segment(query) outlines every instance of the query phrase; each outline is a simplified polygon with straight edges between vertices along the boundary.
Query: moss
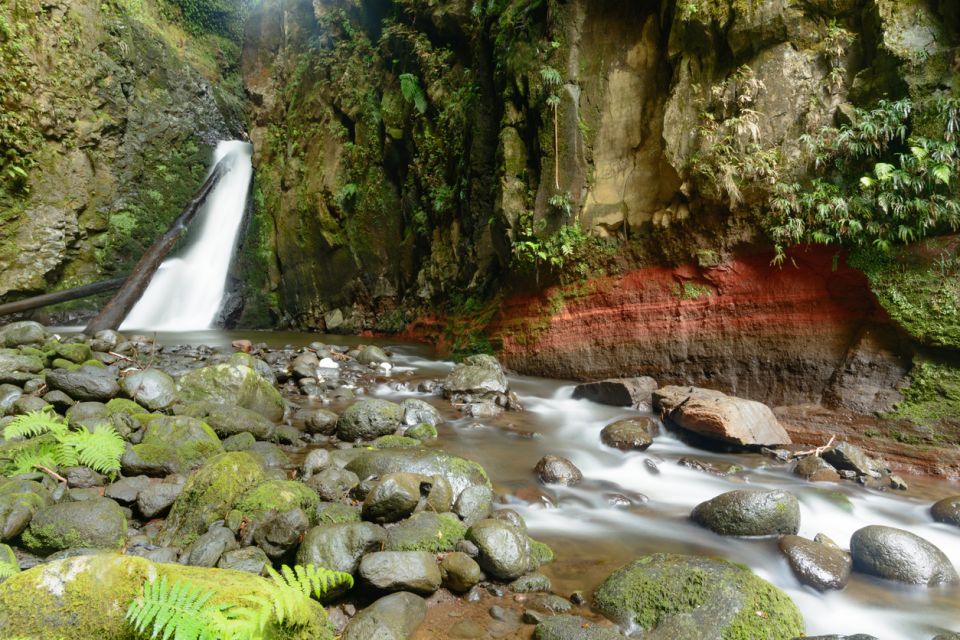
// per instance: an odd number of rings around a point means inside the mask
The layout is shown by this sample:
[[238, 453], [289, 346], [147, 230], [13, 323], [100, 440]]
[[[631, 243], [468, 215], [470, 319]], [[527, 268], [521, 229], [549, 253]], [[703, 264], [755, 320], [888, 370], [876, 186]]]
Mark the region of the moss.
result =
[[428, 423], [422, 423], [408, 429], [405, 433], [406, 437], [421, 441], [422, 441], [438, 438], [438, 432], [435, 426]]
[[225, 517], [234, 506], [249, 490], [265, 481], [263, 469], [254, 457], [245, 452], [231, 452], [219, 455], [211, 459], [200, 469], [189, 477], [182, 492], [172, 507], [161, 537], [161, 544], [183, 546], [190, 543], [207, 530], [210, 524]]
[[379, 449], [400, 448], [415, 448], [420, 446], [420, 441], [411, 437], [392, 435], [386, 435], [378, 438], [372, 442], [372, 446]]
[[142, 418], [144, 415], [152, 417], [159, 417], [159, 414], [150, 414], [149, 411], [132, 400], [120, 398], [115, 398], [106, 403], [106, 408], [108, 415], [111, 415], [119, 413], [128, 415], [142, 422]]
[[530, 550], [530, 556], [537, 565], [538, 567], [554, 561], [555, 555], [551, 547], [545, 543], [536, 540], [528, 537]]
[[948, 364], [929, 361], [918, 361], [910, 373], [910, 385], [902, 391], [903, 399], [886, 417], [893, 419], [906, 419], [916, 424], [926, 426], [945, 420], [956, 422], [960, 414], [960, 368]]
[[433, 553], [448, 552], [453, 551], [459, 541], [464, 539], [467, 528], [455, 515], [447, 513], [437, 514], [430, 512], [422, 512], [415, 515], [389, 530], [388, 535], [387, 549], [393, 551], [417, 551]]
[[235, 507], [248, 519], [256, 520], [268, 511], [280, 512], [287, 511], [291, 509], [300, 508], [304, 510], [311, 522], [316, 521], [316, 509], [319, 498], [318, 494], [312, 489], [300, 482], [292, 481], [272, 480], [257, 486], [243, 496]]
[[361, 520], [360, 513], [360, 509], [340, 503], [319, 503], [317, 506], [317, 520], [318, 524], [334, 524], [356, 522]]

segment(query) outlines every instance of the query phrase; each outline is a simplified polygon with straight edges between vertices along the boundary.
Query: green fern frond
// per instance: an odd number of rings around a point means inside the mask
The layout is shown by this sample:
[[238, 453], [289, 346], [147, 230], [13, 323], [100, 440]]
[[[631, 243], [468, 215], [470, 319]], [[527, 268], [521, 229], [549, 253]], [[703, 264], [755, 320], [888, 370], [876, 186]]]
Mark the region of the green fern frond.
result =
[[420, 85], [419, 80], [415, 75], [408, 73], [404, 73], [399, 76], [401, 87], [401, 92], [407, 102], [413, 102], [416, 109], [421, 115], [425, 114], [428, 107], [426, 97]]
[[62, 418], [47, 410], [31, 411], [14, 419], [3, 431], [3, 437], [8, 440], [15, 438], [32, 438], [49, 432], [60, 437], [67, 432], [67, 424]]
[[0, 581], [10, 577], [20, 572], [19, 566], [13, 563], [9, 562], [0, 561]]
[[44, 444], [31, 450], [21, 452], [14, 459], [12, 463], [6, 470], [6, 475], [11, 476], [36, 472], [40, 466], [50, 469], [54, 468], [58, 466], [58, 451], [61, 447], [56, 444]]
[[120, 471], [121, 466], [120, 460], [125, 450], [125, 442], [111, 425], [99, 425], [96, 431], [91, 432], [85, 429], [73, 432], [64, 437], [63, 444], [76, 452], [76, 458], [77, 462], [98, 472], [112, 475]]
[[170, 585], [165, 575], [158, 580], [145, 582], [142, 595], [131, 603], [125, 618], [139, 634], [150, 633], [150, 638], [159, 638], [166, 640], [219, 640], [221, 635], [216, 627], [216, 620], [228, 607], [224, 605], [209, 605], [208, 602], [215, 593], [211, 590], [206, 591], [202, 588], [186, 581], [177, 581]]
[[290, 566], [283, 565], [279, 573], [268, 566], [269, 575], [275, 582], [297, 590], [306, 595], [321, 601], [332, 596], [336, 596], [353, 587], [354, 583], [352, 576], [348, 573], [331, 570], [311, 564]]

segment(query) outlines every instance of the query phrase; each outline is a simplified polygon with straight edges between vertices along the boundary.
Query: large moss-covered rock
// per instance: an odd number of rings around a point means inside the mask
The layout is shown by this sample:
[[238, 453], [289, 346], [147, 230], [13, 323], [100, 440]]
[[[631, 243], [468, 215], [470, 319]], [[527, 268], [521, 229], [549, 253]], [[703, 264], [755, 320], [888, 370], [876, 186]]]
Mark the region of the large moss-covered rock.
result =
[[269, 420], [276, 422], [283, 418], [284, 410], [284, 402], [276, 388], [255, 370], [247, 366], [236, 364], [221, 364], [202, 368], [184, 374], [180, 380], [180, 395], [185, 402], [206, 401], [235, 406], [257, 412]]
[[267, 440], [273, 436], [275, 428], [274, 423], [255, 411], [236, 406], [222, 404], [211, 402], [196, 402], [176, 407], [175, 412], [181, 415], [187, 415], [201, 419], [212, 427], [217, 434], [223, 438], [246, 432], [250, 434], [259, 440]]
[[479, 550], [477, 561], [483, 570], [494, 577], [503, 580], [513, 580], [528, 572], [531, 567], [530, 551], [526, 536], [514, 526], [504, 521], [486, 518], [469, 527], [465, 538], [476, 545]]
[[[27, 637], [54, 640], [133, 640], [138, 637], [124, 619], [129, 605], [141, 593], [144, 582], [165, 577], [169, 583], [187, 581], [213, 593], [209, 603], [235, 606], [246, 601], [246, 596], [269, 598], [267, 581], [249, 572], [152, 563], [141, 557], [102, 554], [75, 557], [44, 564], [15, 576], [0, 585], [0, 638]], [[313, 616], [305, 626], [294, 630], [278, 625], [274, 617], [268, 624], [269, 636], [287, 640], [329, 640], [333, 636], [325, 626], [326, 614], [317, 602], [311, 606]]]
[[46, 328], [42, 325], [33, 321], [19, 321], [0, 326], [0, 347], [13, 347], [17, 346], [42, 343], [46, 340], [47, 334]]
[[176, 400], [177, 394], [176, 382], [170, 375], [158, 369], [153, 368], [132, 373], [121, 380], [121, 388], [128, 397], [151, 411], [159, 411], [167, 408]]
[[803, 619], [798, 609], [786, 594], [743, 567], [719, 560], [671, 554], [655, 554], [643, 557], [617, 570], [604, 581], [594, 594], [595, 607], [610, 619], [627, 626], [637, 625], [644, 630], [644, 637], [653, 640], [716, 640], [747, 639], [788, 640], [804, 634]]
[[403, 424], [404, 410], [400, 405], [381, 399], [363, 399], [352, 405], [340, 416], [337, 426], [337, 434], [340, 439], [345, 441], [370, 440], [383, 436], [392, 434]]
[[405, 472], [429, 476], [441, 476], [448, 481], [453, 491], [454, 500], [468, 486], [481, 486], [490, 487], [490, 480], [482, 466], [475, 462], [454, 456], [435, 449], [361, 449], [335, 453], [335, 457], [348, 460], [344, 468], [357, 474], [361, 481], [375, 476], [382, 477], [391, 473]]
[[122, 460], [124, 473], [141, 473], [154, 476], [163, 476], [173, 473], [186, 473], [201, 466], [206, 460], [224, 451], [218, 437], [208, 425], [198, 419], [182, 416], [170, 417], [162, 416], [149, 420], [141, 443], [133, 446], [125, 454]]
[[245, 494], [241, 500], [237, 503], [236, 508], [247, 517], [252, 520], [258, 519], [271, 510], [277, 513], [299, 508], [305, 512], [311, 521], [315, 520], [316, 514], [316, 507], [320, 499], [316, 491], [301, 482], [278, 480], [272, 480], [257, 486]]
[[425, 511], [416, 514], [388, 529], [388, 537], [385, 549], [393, 551], [411, 551], [450, 552], [454, 550], [458, 542], [464, 538], [467, 528], [453, 513], [437, 513]]
[[52, 499], [48, 491], [39, 483], [31, 481], [12, 480], [0, 484], [0, 542], [11, 540], [18, 536], [26, 529], [36, 512], [52, 503]]
[[173, 505], [160, 539], [164, 546], [182, 546], [190, 543], [207, 530], [210, 524], [225, 517], [238, 501], [251, 489], [265, 481], [263, 468], [255, 458], [246, 452], [231, 452], [216, 456], [188, 478], [182, 491]]
[[73, 548], [119, 549], [125, 543], [127, 532], [127, 522], [123, 512], [115, 501], [105, 498], [97, 498], [80, 502], [67, 502], [43, 508], [35, 514], [22, 538], [23, 544], [34, 552], [46, 553]]
[[693, 521], [722, 535], [757, 536], [780, 534], [796, 534], [799, 528], [800, 520], [799, 503], [794, 495], [788, 492], [777, 490], [770, 491], [760, 490], [734, 490], [720, 495], [696, 506], [690, 515]]

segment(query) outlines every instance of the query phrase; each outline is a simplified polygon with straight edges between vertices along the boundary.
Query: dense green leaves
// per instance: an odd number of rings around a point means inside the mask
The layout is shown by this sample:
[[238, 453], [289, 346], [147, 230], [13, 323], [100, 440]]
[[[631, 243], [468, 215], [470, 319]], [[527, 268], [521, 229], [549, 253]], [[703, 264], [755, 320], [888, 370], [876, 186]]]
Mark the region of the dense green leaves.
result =
[[212, 33], [233, 38], [239, 38], [242, 34], [243, 21], [253, 0], [167, 0], [168, 3], [179, 10], [188, 29], [196, 33]]
[[894, 244], [913, 242], [938, 233], [960, 228], [960, 147], [957, 136], [960, 126], [960, 99], [937, 97], [916, 105], [909, 100], [879, 102], [875, 109], [858, 111], [854, 122], [839, 129], [830, 128], [804, 140], [811, 157], [815, 177], [806, 183], [779, 184], [776, 188], [767, 222], [769, 232], [783, 256], [782, 247], [803, 242], [857, 246], [871, 245], [886, 251]]
[[82, 465], [101, 473], [114, 475], [120, 471], [120, 461], [125, 449], [125, 442], [111, 425], [101, 424], [92, 432], [84, 427], [71, 430], [63, 419], [49, 411], [34, 411], [18, 417], [4, 428], [3, 437], [7, 440], [18, 438], [26, 439], [31, 446], [21, 451], [3, 471], [7, 476], [31, 472], [39, 468], [53, 469], [59, 467]]

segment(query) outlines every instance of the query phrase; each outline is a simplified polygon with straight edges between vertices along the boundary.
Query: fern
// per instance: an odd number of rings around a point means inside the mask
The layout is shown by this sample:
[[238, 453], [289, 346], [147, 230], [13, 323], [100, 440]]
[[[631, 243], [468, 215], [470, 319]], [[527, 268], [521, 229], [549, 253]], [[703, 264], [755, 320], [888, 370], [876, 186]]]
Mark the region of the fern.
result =
[[76, 459], [78, 463], [102, 473], [114, 474], [120, 471], [120, 460], [125, 450], [125, 442], [111, 425], [99, 425], [94, 433], [85, 429], [69, 433], [64, 440], [65, 449], [70, 449], [76, 452]]
[[15, 563], [0, 561], [0, 582], [16, 574], [20, 571], [19, 567]]
[[185, 581], [177, 581], [170, 585], [165, 575], [158, 580], [145, 582], [142, 595], [134, 600], [128, 608], [126, 619], [139, 634], [150, 633], [150, 638], [157, 638], [179, 640], [218, 640], [220, 634], [217, 629], [217, 619], [228, 607], [224, 605], [207, 605], [208, 601], [214, 595], [214, 591], [205, 591], [200, 587]]
[[268, 566], [268, 572], [275, 583], [289, 587], [318, 600], [322, 601], [326, 598], [337, 595], [353, 587], [353, 577], [348, 573], [336, 571], [309, 564], [291, 567], [283, 565], [279, 573]]
[[34, 449], [21, 452], [16, 456], [8, 469], [7, 475], [12, 476], [31, 473], [35, 472], [38, 467], [54, 468], [58, 466], [60, 447], [53, 443], [39, 445]]
[[7, 440], [18, 438], [30, 438], [49, 433], [60, 437], [68, 431], [67, 422], [48, 410], [34, 411], [17, 417], [3, 430], [3, 437]]
[[401, 92], [406, 100], [413, 103], [417, 111], [422, 115], [426, 113], [428, 107], [426, 97], [423, 90], [420, 86], [418, 78], [414, 75], [409, 73], [400, 74]]

